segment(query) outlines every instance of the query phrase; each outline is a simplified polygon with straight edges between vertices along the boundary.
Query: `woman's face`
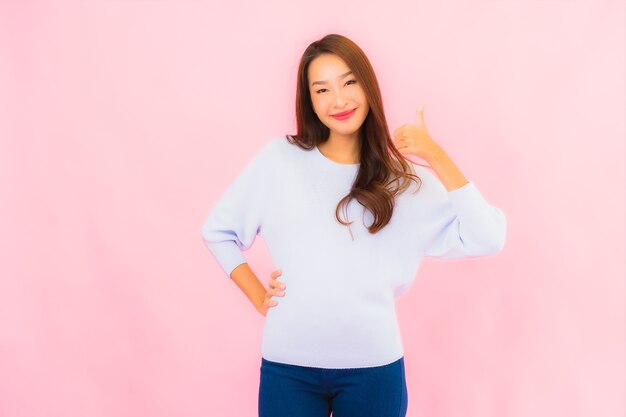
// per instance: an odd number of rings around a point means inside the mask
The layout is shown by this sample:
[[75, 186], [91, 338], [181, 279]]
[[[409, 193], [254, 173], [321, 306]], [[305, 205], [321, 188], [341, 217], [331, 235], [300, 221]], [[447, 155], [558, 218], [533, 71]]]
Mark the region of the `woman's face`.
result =
[[[369, 111], [369, 106], [364, 92], [359, 82], [351, 72], [350, 69], [342, 59], [336, 55], [327, 53], [316, 57], [308, 66], [308, 81], [313, 109], [321, 122], [331, 130], [331, 136], [341, 136], [351, 139], [358, 139], [358, 131]], [[345, 112], [356, 110], [346, 119], [341, 119], [332, 116]]]

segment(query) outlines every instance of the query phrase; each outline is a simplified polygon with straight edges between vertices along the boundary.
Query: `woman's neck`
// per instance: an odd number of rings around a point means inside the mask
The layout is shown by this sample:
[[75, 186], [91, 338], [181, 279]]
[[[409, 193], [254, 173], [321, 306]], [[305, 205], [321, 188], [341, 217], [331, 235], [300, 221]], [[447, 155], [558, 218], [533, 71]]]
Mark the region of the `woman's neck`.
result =
[[359, 163], [360, 161], [360, 143], [358, 137], [331, 136], [331, 135], [328, 140], [318, 145], [318, 149], [328, 158], [340, 163], [350, 164]]

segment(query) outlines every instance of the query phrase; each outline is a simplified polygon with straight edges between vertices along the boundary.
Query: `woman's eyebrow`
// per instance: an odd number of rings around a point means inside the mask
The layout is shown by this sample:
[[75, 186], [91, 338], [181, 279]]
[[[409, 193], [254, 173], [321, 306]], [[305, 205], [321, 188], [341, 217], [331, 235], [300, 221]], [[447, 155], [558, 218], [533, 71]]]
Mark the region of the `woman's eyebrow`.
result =
[[[326, 80], [324, 81], [315, 81], [311, 83], [311, 86], [313, 86], [317, 84], [325, 84], [329, 81]], [[353, 73], [351, 72], [353, 71], [349, 71], [339, 76], [338, 78], [343, 78]]]

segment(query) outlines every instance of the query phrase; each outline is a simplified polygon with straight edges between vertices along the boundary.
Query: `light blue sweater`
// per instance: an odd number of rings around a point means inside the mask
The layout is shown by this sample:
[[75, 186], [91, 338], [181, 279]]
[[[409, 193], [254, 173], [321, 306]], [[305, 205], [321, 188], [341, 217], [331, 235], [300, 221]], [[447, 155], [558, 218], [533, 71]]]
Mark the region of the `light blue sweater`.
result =
[[[371, 235], [365, 227], [373, 222], [373, 215], [354, 199], [350, 202], [347, 219], [354, 221], [349, 229], [335, 220], [335, 209], [340, 199], [348, 193], [358, 171], [359, 164], [340, 164], [329, 159], [316, 148], [307, 151], [289, 143], [283, 135], [272, 139], [253, 158], [217, 202], [203, 224], [201, 236], [228, 278], [235, 267], [247, 261], [241, 252], [251, 248], [257, 234], [263, 238], [271, 255], [274, 268], [284, 271], [278, 279], [286, 284], [285, 296], [271, 298], [279, 304], [269, 308], [265, 318], [261, 352], [267, 360], [297, 365], [330, 368], [349, 368], [377, 366], [391, 363], [404, 355], [395, 309], [395, 298], [407, 290], [412, 283], [423, 257], [462, 258], [497, 254], [504, 246], [507, 219], [501, 210], [489, 204], [471, 181], [458, 189], [448, 192], [438, 178], [424, 167], [411, 163], [423, 184], [415, 194], [415, 183], [397, 197], [392, 219], [380, 232]], [[269, 278], [259, 277], [266, 286]]]

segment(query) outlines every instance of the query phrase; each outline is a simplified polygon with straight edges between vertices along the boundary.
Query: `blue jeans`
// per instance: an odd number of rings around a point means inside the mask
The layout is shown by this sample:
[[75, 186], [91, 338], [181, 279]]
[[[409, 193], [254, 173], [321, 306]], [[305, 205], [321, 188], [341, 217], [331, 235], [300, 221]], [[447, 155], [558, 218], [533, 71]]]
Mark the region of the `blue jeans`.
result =
[[309, 367], [286, 364], [267, 360], [263, 357], [261, 362], [258, 410], [260, 417], [329, 417], [332, 413], [332, 417], [406, 417], [408, 399], [403, 356], [396, 361], [386, 365], [362, 368], [336, 369]]

